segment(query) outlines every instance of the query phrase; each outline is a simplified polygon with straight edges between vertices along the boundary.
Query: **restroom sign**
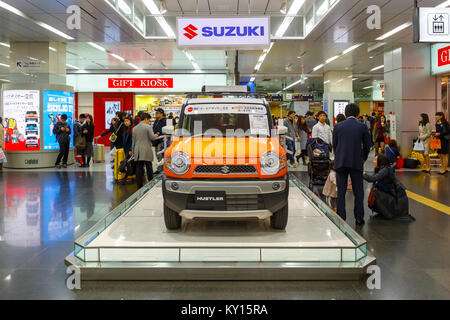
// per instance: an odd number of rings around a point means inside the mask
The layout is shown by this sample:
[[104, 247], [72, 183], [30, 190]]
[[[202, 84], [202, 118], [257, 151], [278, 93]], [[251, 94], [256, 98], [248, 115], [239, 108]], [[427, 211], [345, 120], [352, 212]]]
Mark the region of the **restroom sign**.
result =
[[418, 9], [419, 15], [417, 20], [419, 25], [415, 26], [419, 33], [419, 42], [443, 43], [450, 42], [450, 8], [426, 8], [422, 7]]

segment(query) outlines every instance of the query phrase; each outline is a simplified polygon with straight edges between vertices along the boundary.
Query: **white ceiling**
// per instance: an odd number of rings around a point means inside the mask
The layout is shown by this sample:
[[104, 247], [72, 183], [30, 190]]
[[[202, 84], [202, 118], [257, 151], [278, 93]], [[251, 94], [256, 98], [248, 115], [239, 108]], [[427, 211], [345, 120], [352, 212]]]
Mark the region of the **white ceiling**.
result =
[[[368, 48], [378, 43], [375, 39], [386, 32], [406, 22], [412, 21], [413, 7], [413, 0], [341, 0], [328, 16], [311, 32], [305, 40], [277, 40], [256, 76], [257, 82], [271, 79], [275, 87], [291, 83], [298, 80], [300, 74], [309, 74], [309, 79], [303, 86], [299, 85], [293, 90], [304, 90], [321, 82], [321, 76], [328, 70], [352, 70], [360, 79], [354, 83], [357, 88], [367, 86], [367, 81], [383, 78], [383, 70], [368, 72], [373, 68], [383, 64], [383, 53], [385, 48], [412, 42], [412, 26], [385, 41], [386, 45], [368, 53]], [[86, 44], [92, 40], [143, 69], [158, 72], [193, 72], [193, 67], [183, 52], [177, 49], [174, 40], [146, 40], [138, 33], [103, 0], [2, 0], [21, 10], [33, 18], [44, 22], [72, 36], [76, 40], [67, 42], [67, 62], [80, 68], [97, 72], [117, 70], [123, 72], [130, 70], [130, 66]], [[65, 41], [64, 39], [38, 26], [34, 23], [0, 8], [0, 42], [23, 41]], [[233, 72], [235, 51], [190, 51], [201, 68], [204, 72]], [[199, 15], [248, 15], [248, 0], [199, 0]], [[281, 0], [250, 0], [251, 15], [280, 15]], [[261, 51], [239, 51], [239, 70], [243, 79], [247, 79], [251, 76]], [[166, 0], [169, 16], [196, 14], [196, 0]], [[66, 9], [71, 4], [81, 5], [82, 13], [82, 30], [74, 31], [65, 29]], [[382, 9], [382, 30], [368, 30], [366, 26], [367, 15], [366, 10], [369, 5], [379, 5]], [[361, 47], [327, 65], [316, 72], [312, 72], [313, 68], [357, 43], [364, 43]], [[0, 63], [8, 63], [9, 48], [0, 46]], [[419, 6], [436, 6], [445, 0], [419, 0]], [[0, 78], [7, 76], [7, 69], [0, 66]], [[311, 6], [313, 0], [306, 0], [305, 11]], [[288, 0], [288, 8], [292, 1]]]

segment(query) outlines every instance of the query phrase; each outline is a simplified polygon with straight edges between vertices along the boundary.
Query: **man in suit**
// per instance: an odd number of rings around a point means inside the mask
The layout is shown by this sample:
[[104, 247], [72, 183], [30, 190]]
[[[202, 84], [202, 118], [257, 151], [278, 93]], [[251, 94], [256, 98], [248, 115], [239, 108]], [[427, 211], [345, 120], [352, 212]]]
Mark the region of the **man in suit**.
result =
[[364, 163], [367, 159], [372, 145], [371, 138], [369, 132], [364, 124], [357, 120], [360, 112], [358, 105], [354, 104], [349, 104], [345, 110], [346, 120], [336, 125], [333, 134], [333, 148], [335, 152], [335, 156], [334, 165], [337, 176], [338, 197], [337, 212], [342, 219], [346, 220], [346, 203], [345, 198], [347, 189], [348, 177], [350, 175], [355, 198], [354, 213], [356, 221], [356, 225], [364, 225], [364, 200], [363, 171]]
[[155, 135], [151, 126], [149, 123], [150, 121], [150, 117], [147, 113], [143, 113], [141, 117], [141, 122], [134, 128], [132, 136], [132, 153], [135, 159], [136, 163], [136, 178], [138, 189], [143, 186], [144, 166], [146, 167], [148, 181], [151, 181], [153, 178], [153, 173], [152, 164], [153, 158], [152, 141], [157, 140], [157, 135]]

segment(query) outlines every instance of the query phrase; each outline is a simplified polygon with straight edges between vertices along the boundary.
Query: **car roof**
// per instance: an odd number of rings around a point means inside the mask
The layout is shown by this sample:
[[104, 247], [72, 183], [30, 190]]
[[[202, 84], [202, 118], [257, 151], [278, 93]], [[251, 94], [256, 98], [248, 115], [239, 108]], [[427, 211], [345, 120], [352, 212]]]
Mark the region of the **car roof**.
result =
[[198, 98], [194, 99], [191, 99], [187, 100], [186, 105], [199, 104], [215, 104], [225, 103], [246, 104], [266, 104], [266, 103], [265, 99], [245, 98]]

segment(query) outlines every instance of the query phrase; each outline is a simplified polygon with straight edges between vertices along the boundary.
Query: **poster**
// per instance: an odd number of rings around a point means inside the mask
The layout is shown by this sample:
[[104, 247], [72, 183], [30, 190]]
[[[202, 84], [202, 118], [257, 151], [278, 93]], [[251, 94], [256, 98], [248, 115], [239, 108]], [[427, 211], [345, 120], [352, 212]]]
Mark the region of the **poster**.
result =
[[109, 129], [111, 125], [111, 121], [115, 116], [116, 112], [119, 112], [121, 109], [121, 102], [119, 101], [105, 101], [105, 129]]
[[3, 93], [3, 115], [5, 131], [5, 151], [36, 151], [40, 150], [40, 90], [5, 90]]
[[334, 112], [334, 124], [338, 123], [337, 122], [336, 117], [337, 119], [337, 115], [342, 114], [346, 115], [345, 114], [345, 109], [346, 107], [349, 103], [349, 101], [337, 101], [335, 100], [333, 104]]
[[53, 150], [59, 150], [59, 146], [56, 137], [53, 133], [53, 128], [60, 119], [62, 114], [66, 114], [68, 118], [67, 122], [72, 129], [70, 148], [73, 148], [73, 126], [74, 104], [74, 95], [72, 92], [54, 91], [43, 91], [43, 104], [44, 108], [43, 117], [43, 137], [44, 145], [43, 149], [46, 151]]

